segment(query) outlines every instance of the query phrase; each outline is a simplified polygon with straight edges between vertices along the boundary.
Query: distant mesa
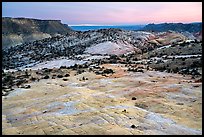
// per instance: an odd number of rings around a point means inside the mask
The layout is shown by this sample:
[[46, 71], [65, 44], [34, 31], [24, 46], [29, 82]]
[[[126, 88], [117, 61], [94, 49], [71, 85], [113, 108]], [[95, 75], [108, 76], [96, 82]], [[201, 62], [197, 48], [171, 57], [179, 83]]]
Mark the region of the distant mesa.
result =
[[65, 24], [62, 24], [60, 20], [45, 20], [26, 18], [19, 18], [3, 17], [2, 20], [2, 46], [3, 48], [13, 46], [27, 42], [31, 42], [33, 41], [42, 39], [47, 38], [53, 36], [57, 34], [65, 34], [73, 30]]
[[173, 31], [182, 32], [186, 31], [192, 33], [196, 33], [201, 31], [202, 29], [202, 23], [191, 23], [187, 24], [179, 23], [167, 23], [155, 24], [154, 23], [146, 25], [143, 29], [142, 27], [142, 30], [147, 31], [152, 31], [163, 32], [171, 30]]
[[55, 33], [64, 34], [70, 31], [72, 29], [67, 26], [68, 25], [62, 24], [60, 20], [42, 20], [38, 19], [24, 18], [17, 18], [3, 17], [2, 20], [2, 33], [5, 34], [25, 34], [40, 33], [57, 34]]

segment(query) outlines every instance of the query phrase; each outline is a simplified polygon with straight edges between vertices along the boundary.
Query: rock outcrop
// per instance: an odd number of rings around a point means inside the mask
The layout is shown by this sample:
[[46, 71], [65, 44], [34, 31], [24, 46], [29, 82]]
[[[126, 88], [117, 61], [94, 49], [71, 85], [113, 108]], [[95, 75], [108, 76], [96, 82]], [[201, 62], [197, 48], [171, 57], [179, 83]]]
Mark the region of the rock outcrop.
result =
[[[66, 57], [73, 58], [77, 55], [80, 55], [84, 53], [97, 54], [107, 54], [111, 55], [112, 54], [117, 55], [133, 53], [144, 53], [164, 45], [171, 44], [179, 41], [185, 41], [187, 38], [181, 34], [176, 32], [160, 33], [153, 33], [141, 31], [128, 31], [117, 29], [103, 29], [99, 30], [81, 32], [73, 31], [65, 35], [57, 36], [24, 44], [19, 45], [8, 49], [3, 51], [3, 68], [15, 68], [19, 67], [40, 61], [44, 61], [49, 60], [60, 57]], [[105, 50], [103, 53], [100, 49], [101, 48]]]

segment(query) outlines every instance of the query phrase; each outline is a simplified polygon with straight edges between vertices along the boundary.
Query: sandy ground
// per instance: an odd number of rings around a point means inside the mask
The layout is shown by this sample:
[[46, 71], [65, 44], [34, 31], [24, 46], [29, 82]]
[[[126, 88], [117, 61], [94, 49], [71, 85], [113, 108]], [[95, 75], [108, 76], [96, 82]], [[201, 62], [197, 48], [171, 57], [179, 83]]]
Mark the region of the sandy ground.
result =
[[[30, 83], [31, 87], [30, 89], [17, 88], [7, 96], [2, 97], [2, 131], [3, 135], [13, 134], [38, 135], [69, 135], [73, 134], [82, 135], [105, 135], [109, 134], [116, 135], [134, 135], [144, 134], [157, 135], [171, 135], [202, 134], [202, 83], [195, 83], [193, 79], [189, 76], [183, 76], [179, 74], [173, 74], [169, 73], [152, 71], [138, 72], [128, 72], [124, 66], [119, 64], [115, 65], [108, 64], [104, 64], [104, 68], [112, 68], [116, 73], [106, 76], [97, 75], [92, 72], [86, 72], [75, 76], [73, 72], [66, 82], [61, 79], [44, 79], [37, 82]], [[81, 80], [83, 76], [89, 80]], [[132, 100], [133, 96], [137, 100]], [[135, 127], [130, 126], [135, 125]]]

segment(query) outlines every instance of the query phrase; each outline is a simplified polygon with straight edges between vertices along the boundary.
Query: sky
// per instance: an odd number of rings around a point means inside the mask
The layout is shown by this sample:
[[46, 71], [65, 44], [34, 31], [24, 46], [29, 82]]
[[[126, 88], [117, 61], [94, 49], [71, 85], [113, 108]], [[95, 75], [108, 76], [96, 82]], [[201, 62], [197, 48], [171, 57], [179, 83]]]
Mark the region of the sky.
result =
[[60, 20], [64, 23], [70, 25], [86, 25], [90, 24], [95, 25], [133, 25], [155, 23], [165, 23], [163, 22], [172, 23], [176, 23], [180, 22], [183, 23], [198, 22], [202, 22], [202, 2], [2, 2], [2, 17], [20, 17], [42, 19], [49, 19]]

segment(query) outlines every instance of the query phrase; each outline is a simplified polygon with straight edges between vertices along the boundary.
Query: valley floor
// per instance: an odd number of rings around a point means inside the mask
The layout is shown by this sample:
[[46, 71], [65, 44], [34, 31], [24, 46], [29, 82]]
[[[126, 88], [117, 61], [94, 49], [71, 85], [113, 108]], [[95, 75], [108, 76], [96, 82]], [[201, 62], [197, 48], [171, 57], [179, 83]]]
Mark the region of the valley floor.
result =
[[132, 72], [127, 71], [128, 68], [123, 64], [104, 64], [100, 66], [106, 68], [111, 68], [115, 73], [104, 76], [87, 71], [77, 75], [75, 70], [68, 70], [70, 75], [66, 81], [60, 78], [54, 79], [42, 79], [38, 82], [32, 82], [28, 84], [32, 87], [28, 89], [20, 88], [15, 88], [8, 96], [2, 96], [2, 133], [5, 135], [11, 134], [36, 135], [69, 135], [73, 134], [82, 135], [106, 135], [110, 134], [115, 135], [136, 135], [140, 134], [155, 135], [202, 135], [202, 82], [197, 82], [189, 75], [184, 76], [180, 74], [161, 72], [156, 71]]

